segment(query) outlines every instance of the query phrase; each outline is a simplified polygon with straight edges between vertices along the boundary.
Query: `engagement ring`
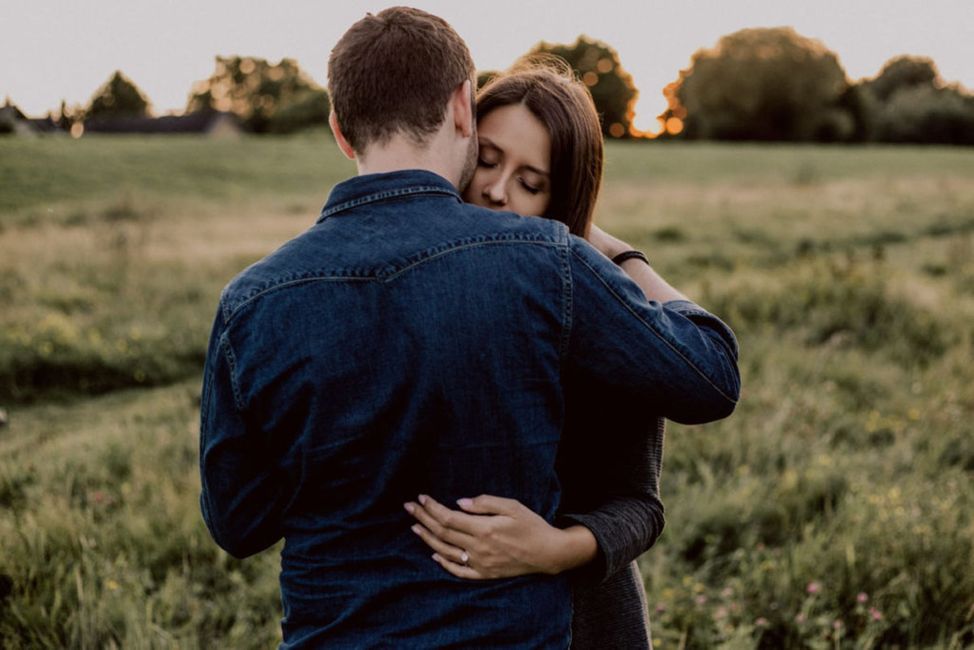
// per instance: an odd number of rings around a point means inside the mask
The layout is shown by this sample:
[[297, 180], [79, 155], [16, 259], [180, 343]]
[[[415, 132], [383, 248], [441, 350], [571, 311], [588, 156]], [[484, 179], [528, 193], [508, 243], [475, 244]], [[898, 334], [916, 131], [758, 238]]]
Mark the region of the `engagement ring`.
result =
[[466, 551], [462, 551], [460, 555], [460, 559], [461, 563], [465, 566], [468, 566], [469, 559], [470, 559], [468, 554]]

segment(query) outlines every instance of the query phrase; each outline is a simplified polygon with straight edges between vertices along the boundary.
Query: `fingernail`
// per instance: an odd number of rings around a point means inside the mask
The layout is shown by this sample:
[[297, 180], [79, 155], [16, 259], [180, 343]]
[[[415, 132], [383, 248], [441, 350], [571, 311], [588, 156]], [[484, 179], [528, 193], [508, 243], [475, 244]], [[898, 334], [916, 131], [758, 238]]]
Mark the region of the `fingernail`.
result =
[[437, 553], [435, 553], [432, 555], [432, 559], [433, 559], [437, 562], [441, 562], [442, 560], [441, 556]]
[[417, 533], [415, 534], [420, 534], [420, 530], [418, 525], [412, 525], [411, 528], [412, 532]]
[[411, 503], [405, 503], [404, 506], [405, 509], [408, 513], [413, 514], [415, 509], [415, 506]]
[[462, 498], [457, 501], [458, 505], [462, 508], [467, 508], [472, 507], [473, 503], [472, 499], [466, 498]]
[[420, 503], [421, 504], [425, 506], [426, 505], [427, 497], [426, 495], [419, 495], [418, 499]]

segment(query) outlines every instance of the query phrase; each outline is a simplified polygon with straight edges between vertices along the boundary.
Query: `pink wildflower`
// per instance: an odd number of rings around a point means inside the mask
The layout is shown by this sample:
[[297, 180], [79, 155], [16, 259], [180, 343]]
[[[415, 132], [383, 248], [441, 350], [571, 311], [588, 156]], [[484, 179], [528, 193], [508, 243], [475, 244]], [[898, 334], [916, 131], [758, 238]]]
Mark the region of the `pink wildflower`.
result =
[[695, 602], [696, 604], [701, 606], [707, 603], [707, 596], [703, 594], [699, 595], [695, 597]]
[[769, 620], [764, 617], [760, 617], [755, 620], [755, 625], [758, 627], [767, 627], [769, 624]]
[[856, 601], [861, 604], [868, 602], [869, 598], [868, 594], [864, 592], [859, 592], [856, 597]]
[[806, 588], [807, 593], [811, 594], [815, 594], [821, 592], [821, 585], [818, 581], [809, 582]]
[[844, 624], [842, 620], [841, 619], [837, 619], [833, 622], [832, 626], [834, 630], [838, 631], [842, 629]]
[[665, 603], [661, 602], [656, 605], [655, 610], [658, 613], [663, 613], [667, 611], [667, 606]]
[[883, 619], [883, 614], [879, 610], [874, 607], [869, 607], [869, 614], [873, 621], [879, 621]]
[[805, 622], [806, 618], [806, 616], [802, 613], [796, 614], [795, 621], [800, 624]]

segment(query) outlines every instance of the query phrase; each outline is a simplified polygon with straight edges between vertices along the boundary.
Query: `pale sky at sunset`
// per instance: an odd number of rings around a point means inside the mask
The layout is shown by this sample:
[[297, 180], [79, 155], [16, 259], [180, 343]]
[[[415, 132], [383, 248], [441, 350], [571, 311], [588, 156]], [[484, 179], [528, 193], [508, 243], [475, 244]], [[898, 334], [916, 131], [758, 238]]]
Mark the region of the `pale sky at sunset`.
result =
[[[550, 2], [531, 0], [490, 0], [479, 2], [416, 0], [408, 3], [446, 18], [467, 42], [479, 69], [503, 69], [540, 40], [571, 43], [581, 32], [615, 46], [641, 93], [635, 126], [654, 130], [656, 116], [666, 105], [659, 90], [684, 68], [695, 50], [714, 45], [719, 37], [745, 27], [793, 25], [802, 35], [817, 38], [836, 53], [851, 79], [875, 75], [888, 58], [902, 53], [931, 56], [945, 79], [974, 91], [974, 0], [725, 0]], [[57, 107], [63, 97], [70, 103], [87, 103], [95, 89], [119, 68], [147, 94], [156, 112], [182, 111], [192, 83], [211, 75], [214, 55], [251, 55], [273, 60], [291, 56], [319, 83], [325, 85], [327, 54], [345, 29], [368, 11], [375, 12], [396, 2], [281, 0], [275, 3], [220, 0], [115, 0], [16, 2], [4, 0], [0, 13], [0, 97], [7, 95], [31, 116]]]

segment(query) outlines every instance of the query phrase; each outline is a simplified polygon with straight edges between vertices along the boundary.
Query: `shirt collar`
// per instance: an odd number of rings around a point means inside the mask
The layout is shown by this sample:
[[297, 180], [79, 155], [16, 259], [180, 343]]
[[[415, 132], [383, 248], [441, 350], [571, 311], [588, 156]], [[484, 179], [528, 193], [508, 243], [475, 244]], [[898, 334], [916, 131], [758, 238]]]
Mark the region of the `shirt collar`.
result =
[[319, 222], [328, 217], [357, 206], [394, 197], [416, 194], [442, 194], [455, 197], [459, 201], [463, 201], [455, 186], [443, 177], [431, 171], [419, 169], [411, 169], [383, 173], [359, 175], [342, 182], [334, 186], [318, 220]]

